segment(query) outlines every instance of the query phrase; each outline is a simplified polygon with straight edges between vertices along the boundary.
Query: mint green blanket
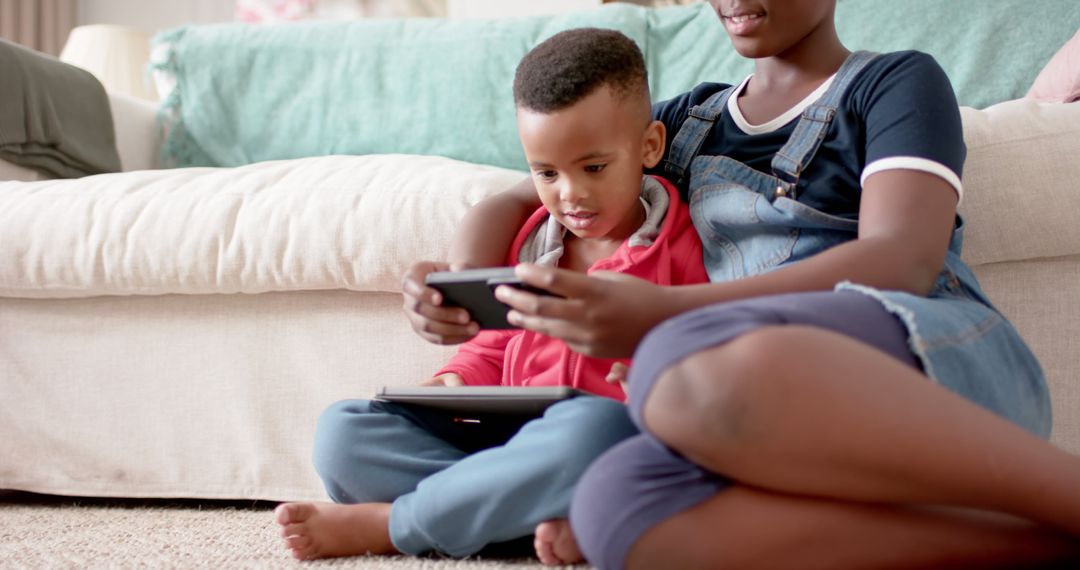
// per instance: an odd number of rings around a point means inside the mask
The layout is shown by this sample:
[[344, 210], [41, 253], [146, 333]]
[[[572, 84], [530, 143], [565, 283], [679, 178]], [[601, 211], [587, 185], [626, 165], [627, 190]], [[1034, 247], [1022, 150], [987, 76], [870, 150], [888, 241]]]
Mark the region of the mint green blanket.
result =
[[[532, 46], [560, 30], [584, 25], [619, 29], [637, 41], [646, 55], [654, 99], [669, 98], [703, 81], [736, 82], [752, 70], [752, 63], [736, 55], [708, 4], [655, 9], [613, 4], [569, 15], [495, 20], [370, 20], [259, 26], [236, 24], [182, 27], [160, 34], [154, 41], [163, 48], [154, 67], [175, 77], [176, 87], [161, 109], [169, 131], [162, 152], [166, 165], [234, 166], [258, 161], [318, 155], [392, 153], [440, 155], [466, 161], [524, 170], [524, 159], [516, 134], [511, 88], [516, 63]], [[935, 56], [952, 79], [961, 104], [979, 107], [1022, 96], [1044, 63], [1080, 27], [1080, 2], [1073, 0], [1039, 0], [1036, 11], [1029, 0], [840, 0], [837, 17], [840, 34], [849, 48], [882, 51], [918, 48]]]

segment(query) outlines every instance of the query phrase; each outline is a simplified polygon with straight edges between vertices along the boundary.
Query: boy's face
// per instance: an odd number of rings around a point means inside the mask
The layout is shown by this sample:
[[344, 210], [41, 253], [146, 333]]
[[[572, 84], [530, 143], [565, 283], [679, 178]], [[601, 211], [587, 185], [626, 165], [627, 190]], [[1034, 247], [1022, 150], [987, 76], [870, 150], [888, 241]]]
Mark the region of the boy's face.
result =
[[720, 19], [736, 50], [746, 58], [759, 58], [775, 56], [802, 42], [823, 24], [832, 24], [836, 0], [711, 0], [711, 4]]
[[572, 106], [546, 114], [519, 108], [517, 112], [518, 131], [539, 196], [551, 215], [579, 238], [624, 240], [640, 227], [644, 216], [639, 200], [644, 167], [653, 167], [662, 156], [665, 137], [662, 123], [649, 120], [648, 102], [634, 98], [614, 98], [609, 87], [603, 86]]

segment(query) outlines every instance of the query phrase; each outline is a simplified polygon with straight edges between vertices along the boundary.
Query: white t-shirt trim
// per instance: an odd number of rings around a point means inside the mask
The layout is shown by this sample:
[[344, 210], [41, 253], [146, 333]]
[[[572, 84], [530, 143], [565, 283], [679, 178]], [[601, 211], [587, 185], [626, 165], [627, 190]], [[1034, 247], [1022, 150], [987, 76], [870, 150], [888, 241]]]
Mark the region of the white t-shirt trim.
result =
[[758, 135], [776, 131], [801, 115], [804, 110], [823, 96], [835, 78], [835, 74], [831, 76], [816, 89], [787, 111], [775, 118], [760, 125], [754, 125], [748, 122], [742, 113], [737, 103], [738, 96], [742, 93], [753, 74], [744, 79], [733, 92], [728, 100], [727, 109], [737, 127], [745, 133], [751, 135]]
[[963, 188], [960, 178], [948, 167], [938, 162], [924, 158], [908, 156], [898, 156], [875, 160], [864, 168], [860, 177], [860, 185], [864, 186], [867, 178], [876, 173], [889, 170], [916, 170], [936, 175], [948, 182], [957, 193], [959, 203], [963, 197]]

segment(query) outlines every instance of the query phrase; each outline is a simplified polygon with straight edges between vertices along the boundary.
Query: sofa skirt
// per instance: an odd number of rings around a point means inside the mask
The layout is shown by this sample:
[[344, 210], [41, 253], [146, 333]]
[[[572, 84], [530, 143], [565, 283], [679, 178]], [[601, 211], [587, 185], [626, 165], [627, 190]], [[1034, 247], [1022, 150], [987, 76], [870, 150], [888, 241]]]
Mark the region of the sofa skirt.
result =
[[382, 384], [414, 384], [434, 373], [454, 349], [430, 345], [413, 333], [401, 309], [400, 294], [335, 291], [262, 294], [129, 296], [37, 300], [0, 297], [0, 488], [72, 496], [295, 500], [319, 500], [327, 498], [310, 462], [314, 425], [321, 411], [336, 400], [371, 396]]

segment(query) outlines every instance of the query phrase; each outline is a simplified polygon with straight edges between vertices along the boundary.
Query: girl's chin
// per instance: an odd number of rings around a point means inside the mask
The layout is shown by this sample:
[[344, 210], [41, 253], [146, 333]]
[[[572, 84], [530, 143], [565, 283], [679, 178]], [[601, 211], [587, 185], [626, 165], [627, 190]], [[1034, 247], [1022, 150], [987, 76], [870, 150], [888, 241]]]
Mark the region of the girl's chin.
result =
[[759, 42], [751, 39], [735, 37], [731, 37], [732, 44], [737, 53], [744, 58], [753, 59], [759, 59], [775, 55]]

